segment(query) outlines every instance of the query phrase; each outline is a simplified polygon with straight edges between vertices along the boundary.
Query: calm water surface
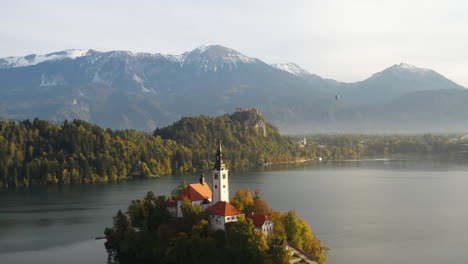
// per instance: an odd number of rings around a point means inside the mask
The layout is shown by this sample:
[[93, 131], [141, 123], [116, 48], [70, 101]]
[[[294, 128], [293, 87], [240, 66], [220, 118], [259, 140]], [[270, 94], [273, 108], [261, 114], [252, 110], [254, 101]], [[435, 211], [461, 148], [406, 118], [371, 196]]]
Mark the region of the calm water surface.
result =
[[[367, 264], [382, 263], [468, 263], [468, 163], [400, 159], [394, 160], [378, 159], [380, 160], [346, 161], [310, 164], [300, 168], [264, 171], [230, 172], [231, 194], [238, 188], [262, 189], [264, 198], [272, 208], [284, 211], [294, 209], [310, 223], [315, 232], [324, 243], [332, 249], [328, 263], [346, 264], [351, 263]], [[111, 184], [71, 186], [0, 191], [0, 264], [29, 263], [105, 264], [107, 256], [102, 240], [95, 241], [93, 237], [102, 236], [104, 228], [111, 226], [113, 215], [120, 209], [125, 210], [131, 199], [140, 198], [148, 191], [153, 191], [157, 194], [166, 194], [183, 179], [194, 183], [197, 177], [190, 175], [164, 177], [155, 180], [133, 181]]]

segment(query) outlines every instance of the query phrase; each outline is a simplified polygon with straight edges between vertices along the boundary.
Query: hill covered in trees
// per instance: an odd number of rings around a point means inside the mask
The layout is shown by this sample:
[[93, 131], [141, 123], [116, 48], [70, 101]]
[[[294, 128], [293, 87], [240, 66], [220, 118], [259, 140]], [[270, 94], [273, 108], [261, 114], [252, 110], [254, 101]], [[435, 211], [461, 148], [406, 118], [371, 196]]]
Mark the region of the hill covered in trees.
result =
[[245, 167], [273, 161], [286, 161], [303, 158], [308, 156], [292, 138], [281, 135], [277, 129], [270, 125], [260, 116], [253, 116], [249, 113], [236, 113], [217, 117], [200, 116], [184, 118], [170, 126], [156, 130], [153, 135], [133, 130], [119, 130], [105, 129], [80, 120], [71, 122], [65, 121], [61, 126], [51, 122], [38, 120], [17, 122], [0, 121], [0, 187], [8, 187], [27, 186], [31, 184], [82, 183], [104, 182], [137, 177], [154, 177], [167, 174], [211, 169], [216, 142], [219, 137], [226, 147], [226, 158], [231, 167]]
[[200, 116], [194, 117], [184, 117], [179, 121], [169, 126], [155, 130], [154, 135], [166, 139], [173, 140], [185, 147], [192, 149], [194, 157], [194, 166], [201, 168], [211, 168], [213, 160], [213, 151], [216, 147], [217, 139], [221, 139], [224, 150], [226, 161], [229, 167], [249, 167], [270, 162], [276, 162], [289, 161], [309, 157], [311, 153], [302, 148], [293, 138], [282, 135], [275, 127], [265, 122], [264, 118], [260, 115], [254, 112], [237, 112], [231, 115], [225, 115], [217, 117]]
[[28, 120], [20, 122], [0, 122], [0, 187], [17, 186], [27, 186], [31, 184], [80, 183], [106, 182], [135, 177], [147, 177], [171, 173], [175, 170], [185, 171], [191, 168], [190, 164], [174, 163], [180, 156], [188, 156], [191, 151], [170, 140], [166, 140], [133, 130], [125, 130], [121, 131], [107, 130], [83, 121], [76, 120], [72, 122], [65, 121], [63, 125], [57, 125], [53, 123], [36, 119], [32, 123]]
[[371, 155], [375, 156], [396, 153], [420, 153], [434, 152], [447, 154], [456, 149], [447, 137], [426, 135], [422, 136], [313, 136], [307, 138], [307, 145], [298, 144], [296, 139], [283, 135], [273, 126], [267, 123], [262, 116], [254, 112], [237, 112], [233, 114], [214, 117], [203, 116], [185, 117], [169, 126], [155, 130], [153, 134], [131, 130], [118, 130], [106, 129], [80, 120], [66, 121], [60, 125], [51, 122], [38, 120], [17, 122], [7, 121], [0, 121], [0, 188], [28, 186], [32, 184], [60, 184], [106, 182], [139, 177], [157, 177], [165, 174], [192, 172], [211, 169], [217, 140], [222, 139], [226, 161], [230, 168], [252, 167], [267, 164], [303, 160], [316, 157], [325, 159], [355, 158]]

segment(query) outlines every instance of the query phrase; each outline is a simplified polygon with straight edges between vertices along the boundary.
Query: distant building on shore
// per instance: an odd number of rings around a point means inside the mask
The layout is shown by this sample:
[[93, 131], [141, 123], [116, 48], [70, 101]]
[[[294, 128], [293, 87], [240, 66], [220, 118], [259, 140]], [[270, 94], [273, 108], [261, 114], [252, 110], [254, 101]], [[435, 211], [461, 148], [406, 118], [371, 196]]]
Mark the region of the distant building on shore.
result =
[[259, 115], [262, 115], [261, 111], [258, 109], [254, 108], [246, 109], [241, 107], [237, 107], [235, 108], [236, 112], [254, 112]]

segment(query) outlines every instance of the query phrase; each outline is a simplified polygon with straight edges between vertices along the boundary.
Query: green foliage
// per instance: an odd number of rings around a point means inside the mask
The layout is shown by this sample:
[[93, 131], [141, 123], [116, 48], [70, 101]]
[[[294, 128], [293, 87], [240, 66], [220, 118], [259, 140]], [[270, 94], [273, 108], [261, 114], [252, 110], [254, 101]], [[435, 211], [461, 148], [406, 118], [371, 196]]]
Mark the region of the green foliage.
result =
[[280, 245], [280, 241], [279, 239], [276, 243], [272, 243], [271, 248], [270, 246], [270, 251], [272, 262], [272, 264], [288, 264], [289, 262], [289, 252], [284, 246]]
[[252, 212], [253, 211], [254, 201], [251, 191], [250, 192], [250, 189], [241, 190], [243, 189], [238, 189], [235, 194], [235, 196], [231, 199], [230, 203], [235, 207], [243, 212], [243, 213], [248, 214]]
[[[128, 240], [127, 238], [131, 236], [134, 231], [126, 215], [119, 210], [117, 214], [113, 219], [113, 228], [105, 228], [105, 235], [107, 240], [105, 244], [106, 248], [128, 248], [129, 246]], [[111, 258], [116, 256], [115, 252], [108, 251]]]
[[157, 129], [153, 135], [160, 136], [164, 139], [171, 139], [188, 148], [193, 149], [192, 163], [195, 167], [206, 169], [211, 168], [214, 154], [216, 149], [217, 139], [222, 139], [224, 154], [228, 167], [250, 167], [268, 163], [283, 162], [308, 157], [307, 153], [304, 153], [299, 145], [292, 138], [284, 136], [274, 127], [265, 123], [266, 137], [256, 128], [243, 122], [236, 114], [231, 115], [225, 115], [217, 117], [200, 116], [192, 117], [184, 117], [179, 121], [169, 126]]
[[243, 212], [243, 213], [248, 214], [252, 213], [271, 215], [271, 209], [264, 200], [261, 199], [260, 194], [260, 190], [255, 190], [255, 194], [253, 196], [249, 188], [245, 189], [246, 190], [239, 189], [236, 191], [235, 196], [231, 199], [230, 203], [235, 207]]
[[287, 213], [277, 212], [279, 211], [272, 211], [272, 218], [275, 223], [274, 230], [277, 238], [286, 239], [294, 245], [300, 249], [301, 249], [317, 260], [318, 262], [322, 263], [326, 262], [329, 249], [328, 247], [323, 246], [321, 241], [317, 238], [316, 238], [307, 222], [303, 219], [298, 218], [295, 211], [291, 211]]
[[175, 235], [174, 226], [176, 226], [174, 220], [169, 214], [167, 210], [167, 199], [163, 196], [156, 197], [152, 192], [148, 192], [142, 200], [135, 200], [131, 202], [126, 215], [119, 211], [114, 220], [114, 224], [112, 228], [107, 228], [105, 231], [107, 241], [105, 245], [108, 251], [111, 262], [124, 263], [133, 263], [133, 259], [139, 259], [143, 262], [148, 260], [157, 259], [161, 260], [165, 255], [168, 247], [170, 238]]
[[128, 208], [127, 213], [129, 216], [133, 227], [146, 229], [151, 230], [155, 230], [159, 224], [165, 221], [169, 218], [169, 214], [166, 209], [167, 205], [166, 197], [162, 196], [155, 197], [154, 192], [148, 192], [145, 196], [143, 200], [139, 200], [139, 199], [131, 201], [131, 203]]
[[423, 135], [415, 135], [411, 136], [399, 135], [390, 136], [364, 135], [316, 135], [307, 137], [308, 144], [305, 148], [305, 152], [311, 152], [325, 159], [356, 158], [364, 156], [379, 156], [391, 154], [401, 154], [405, 153], [418, 154], [437, 153], [446, 154], [452, 151], [458, 150], [456, 144], [452, 144], [447, 136]]
[[178, 197], [186, 188], [188, 186], [185, 180], [184, 180], [182, 181], [181, 181], [180, 185], [175, 188], [171, 193], [171, 197], [174, 199]]
[[183, 216], [180, 220], [180, 230], [184, 231], [189, 232], [192, 227], [195, 223], [199, 223], [201, 220], [206, 218], [205, 212], [202, 210], [202, 206], [200, 205], [193, 205], [190, 200], [186, 197], [185, 196], [182, 202], [181, 208]]
[[78, 120], [71, 122], [66, 121], [61, 125], [35, 119], [32, 123], [28, 120], [19, 123], [0, 121], [0, 186], [7, 187], [28, 186], [32, 184], [56, 184], [108, 182], [135, 177], [152, 177], [171, 173], [188, 171], [193, 167], [190, 159], [180, 160], [180, 157], [191, 157], [191, 151], [171, 140], [164, 140], [160, 137], [149, 135], [145, 133], [132, 130], [115, 131], [110, 129], [106, 130], [94, 125]]
[[[458, 146], [450, 142], [448, 137], [428, 135], [418, 136], [351, 136], [347, 135], [329, 136], [323, 135], [308, 137], [307, 146], [302, 146], [293, 138], [281, 135], [279, 131], [259, 118], [258, 124], [249, 124], [234, 114], [217, 117], [200, 116], [184, 118], [170, 126], [156, 130], [153, 135], [133, 130], [106, 130], [81, 120], [66, 121], [61, 125], [39, 120], [16, 122], [0, 121], [0, 188], [24, 186], [35, 184], [66, 184], [116, 181], [131, 178], [155, 177], [173, 173], [192, 172], [196, 170], [212, 168], [217, 138], [222, 138], [226, 163], [231, 168], [249, 167], [273, 163], [294, 161], [318, 157], [326, 159], [352, 158], [400, 153], [449, 153]], [[266, 136], [255, 126], [260, 124], [266, 132]]]
[[236, 263], [262, 263], [262, 260], [266, 260], [267, 251], [269, 248], [265, 236], [259, 230], [255, 229], [251, 221], [246, 221], [246, 219], [241, 217], [238, 222], [233, 223], [228, 230], [227, 234], [229, 238], [228, 243]]
[[155, 177], [166, 174], [188, 172], [211, 167], [217, 139], [221, 137], [226, 149], [226, 160], [231, 167], [241, 167], [254, 166], [268, 162], [288, 161], [299, 158], [302, 154], [298, 145], [293, 139], [283, 136], [272, 126], [266, 125], [267, 137], [263, 136], [256, 129], [226, 115], [226, 116], [211, 118], [204, 116], [185, 118], [171, 126], [157, 130], [151, 135], [133, 130], [114, 131], [110, 129], [106, 130], [83, 121], [75, 120], [71, 122], [66, 121], [61, 125], [35, 119], [32, 123], [28, 120], [21, 122], [12, 122], [0, 121], [0, 187], [16, 186], [28, 186], [32, 184], [57, 184], [106, 182], [138, 177]]

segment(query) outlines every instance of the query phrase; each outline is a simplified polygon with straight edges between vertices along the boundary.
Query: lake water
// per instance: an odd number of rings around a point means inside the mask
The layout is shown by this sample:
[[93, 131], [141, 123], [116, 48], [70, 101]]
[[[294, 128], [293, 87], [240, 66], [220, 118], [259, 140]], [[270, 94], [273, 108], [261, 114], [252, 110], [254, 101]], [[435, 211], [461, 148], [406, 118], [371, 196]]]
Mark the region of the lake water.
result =
[[[261, 189], [265, 200], [275, 209], [284, 211], [294, 209], [309, 222], [317, 236], [331, 249], [328, 263], [346, 264], [353, 263], [367, 264], [424, 263], [468, 263], [468, 163], [413, 159], [375, 160], [320, 162], [305, 165], [297, 168], [241, 172], [230, 171], [231, 196], [237, 188]], [[125, 210], [131, 199], [140, 198], [148, 191], [153, 191], [157, 194], [166, 194], [183, 179], [193, 183], [198, 179], [195, 175], [163, 177], [151, 180], [139, 180], [110, 184], [33, 188], [26, 190], [9, 190], [0, 192], [0, 264], [29, 263], [105, 264], [107, 257], [102, 240], [95, 241], [94, 237], [103, 236], [103, 229], [112, 225], [112, 217], [120, 209]]]

